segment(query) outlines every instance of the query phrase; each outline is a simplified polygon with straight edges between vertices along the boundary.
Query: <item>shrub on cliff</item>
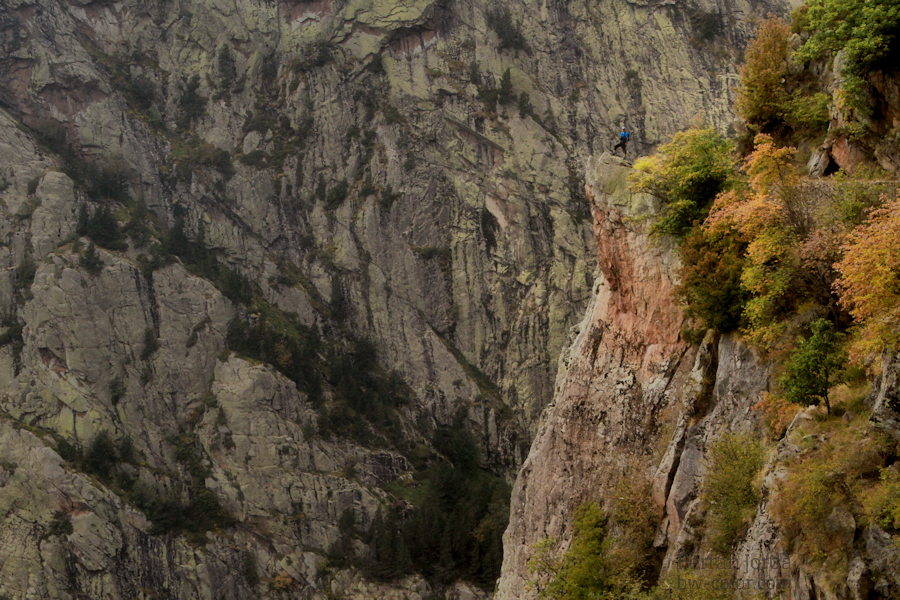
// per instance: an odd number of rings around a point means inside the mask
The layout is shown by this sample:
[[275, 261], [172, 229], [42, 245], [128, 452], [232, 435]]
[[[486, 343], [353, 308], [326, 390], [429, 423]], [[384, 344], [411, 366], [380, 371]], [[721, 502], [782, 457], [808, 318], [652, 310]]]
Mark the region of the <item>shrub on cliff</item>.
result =
[[568, 550], [561, 554], [558, 549], [559, 541], [548, 537], [532, 547], [533, 553], [527, 565], [532, 578], [528, 585], [529, 589], [538, 589], [538, 599], [553, 600], [650, 600], [666, 594], [657, 589], [649, 590], [648, 580], [655, 579], [652, 544], [656, 528], [656, 509], [652, 502], [649, 486], [642, 484], [640, 479], [626, 474], [615, 486], [614, 497], [609, 515], [593, 501], [583, 503], [575, 510], [573, 537]]
[[680, 280], [676, 290], [677, 298], [684, 306], [685, 316], [694, 323], [698, 333], [710, 328], [722, 332], [734, 331], [740, 325], [741, 317], [748, 294], [741, 284], [741, 275], [744, 265], [744, 255], [747, 245], [732, 228], [722, 227], [709, 229], [697, 227], [691, 230], [679, 247], [679, 255], [683, 265], [680, 271]]
[[104, 205], [96, 209], [93, 213], [89, 213], [86, 205], [82, 204], [79, 210], [77, 226], [77, 235], [86, 236], [101, 247], [112, 250], [123, 250], [128, 248], [127, 242], [117, 220], [108, 206]]
[[190, 80], [181, 84], [182, 93], [178, 101], [178, 106], [180, 114], [177, 124], [180, 129], [189, 129], [194, 120], [203, 116], [206, 114], [206, 109], [207, 99], [198, 92], [200, 85], [200, 76], [194, 75]]
[[847, 358], [841, 347], [843, 336], [835, 331], [832, 323], [826, 319], [820, 318], [811, 323], [810, 328], [811, 334], [809, 338], [799, 342], [786, 363], [785, 372], [779, 382], [788, 401], [796, 404], [807, 405], [825, 402], [827, 412], [831, 412], [828, 396], [828, 390], [836, 373], [845, 365]]
[[[887, 504], [897, 497], [896, 477], [884, 474], [889, 462], [896, 460], [896, 443], [888, 435], [871, 429], [865, 416], [865, 407], [861, 401], [852, 409], [863, 416], [847, 423], [837, 418], [808, 421], [799, 424], [796, 439], [803, 450], [785, 462], [787, 477], [779, 484], [770, 507], [783, 535], [788, 551], [825, 564], [825, 569], [839, 570], [846, 567], [853, 544], [856, 526], [873, 522], [892, 525], [894, 508]], [[852, 514], [856, 523], [847, 519]]]
[[688, 233], [691, 227], [705, 219], [716, 196], [733, 185], [736, 165], [733, 144], [710, 127], [695, 127], [676, 134], [671, 142], [660, 147], [656, 155], [639, 159], [635, 164], [636, 173], [632, 179], [632, 189], [650, 193], [661, 199], [665, 205], [662, 215], [653, 226], [652, 231], [658, 234], [667, 234], [683, 237]]
[[517, 54], [520, 49], [530, 54], [527, 43], [521, 31], [520, 24], [513, 21], [512, 15], [508, 9], [505, 9], [494, 12], [487, 13], [487, 24], [497, 34], [499, 43], [498, 50], [511, 49]]
[[93, 241], [88, 247], [84, 254], [79, 258], [79, 265], [85, 269], [90, 275], [98, 275], [102, 270], [104, 264], [97, 252]]
[[545, 539], [534, 548], [536, 552], [528, 563], [529, 572], [537, 578], [534, 582], [540, 589], [538, 599], [569, 600], [584, 600], [601, 597], [611, 590], [609, 580], [612, 574], [607, 556], [610, 543], [607, 537], [607, 517], [595, 502], [586, 502], [575, 510], [573, 538], [569, 549], [562, 557], [553, 552], [557, 542], [551, 538]]
[[894, 71], [900, 54], [900, 46], [897, 42], [897, 34], [900, 29], [900, 6], [894, 0], [809, 0], [806, 5], [794, 12], [796, 30], [808, 32], [808, 39], [795, 55], [800, 60], [805, 61], [841, 55], [841, 68], [842, 82], [837, 94], [840, 102], [855, 111], [847, 111], [847, 115], [858, 121], [850, 126], [858, 131], [860, 123], [864, 123], [871, 115], [875, 107], [866, 78], [869, 73], [876, 71]]
[[753, 484], [755, 478], [764, 465], [765, 452], [758, 440], [740, 434], [727, 434], [710, 447], [708, 469], [703, 491], [703, 499], [708, 509], [708, 532], [713, 548], [724, 555], [730, 555], [732, 543], [751, 520], [759, 499], [759, 491]]

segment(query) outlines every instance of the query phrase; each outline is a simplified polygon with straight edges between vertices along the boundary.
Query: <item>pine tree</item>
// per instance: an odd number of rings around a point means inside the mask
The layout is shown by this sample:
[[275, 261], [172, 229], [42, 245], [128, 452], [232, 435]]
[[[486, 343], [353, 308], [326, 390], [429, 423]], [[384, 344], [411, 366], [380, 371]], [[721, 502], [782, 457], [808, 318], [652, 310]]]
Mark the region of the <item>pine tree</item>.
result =
[[504, 72], [501, 79], [498, 97], [498, 100], [501, 105], [507, 105], [516, 100], [511, 80], [511, 72], [509, 67]]
[[100, 273], [104, 265], [103, 261], [97, 253], [94, 243], [92, 241], [78, 263], [87, 271], [92, 275], [96, 275]]

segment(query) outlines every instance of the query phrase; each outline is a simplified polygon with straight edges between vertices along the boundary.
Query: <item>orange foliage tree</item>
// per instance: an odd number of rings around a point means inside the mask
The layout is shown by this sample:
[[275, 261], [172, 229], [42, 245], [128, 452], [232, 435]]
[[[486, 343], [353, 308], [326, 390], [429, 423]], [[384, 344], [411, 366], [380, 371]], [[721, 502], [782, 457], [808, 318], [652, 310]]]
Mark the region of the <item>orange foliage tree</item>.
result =
[[798, 182], [798, 176], [793, 165], [795, 148], [777, 148], [773, 138], [766, 134], [757, 134], [755, 141], [755, 150], [748, 158], [743, 169], [750, 179], [748, 187], [741, 190], [732, 190], [717, 197], [705, 226], [710, 229], [726, 225], [736, 230], [748, 244], [741, 277], [741, 285], [750, 295], [744, 306], [743, 314], [747, 332], [752, 342], [765, 349], [773, 348], [786, 331], [787, 323], [782, 317], [792, 309], [792, 297], [800, 264], [797, 251], [800, 239], [786, 218], [785, 191]]
[[836, 266], [841, 275], [835, 285], [840, 295], [841, 300], [859, 325], [856, 341], [851, 348], [851, 356], [859, 358], [887, 347], [896, 348], [900, 342], [900, 253], [897, 246], [900, 235], [900, 198], [870, 212], [870, 218], [850, 233], [843, 247], [843, 257]]

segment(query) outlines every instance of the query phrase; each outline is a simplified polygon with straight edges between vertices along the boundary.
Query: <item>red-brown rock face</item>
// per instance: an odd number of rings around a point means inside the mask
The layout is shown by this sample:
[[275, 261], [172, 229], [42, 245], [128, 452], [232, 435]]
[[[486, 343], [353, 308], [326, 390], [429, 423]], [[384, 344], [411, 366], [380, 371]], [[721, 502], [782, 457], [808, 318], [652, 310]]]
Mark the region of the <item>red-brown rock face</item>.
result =
[[506, 599], [533, 597], [534, 592], [525, 590], [530, 546], [546, 537], [569, 538], [573, 510], [587, 498], [604, 502], [611, 483], [623, 474], [649, 484], [669, 434], [678, 385], [692, 364], [688, 346], [678, 340], [682, 319], [673, 299], [674, 253], [647, 237], [642, 219], [652, 207], [653, 199], [643, 194], [632, 194], [627, 187], [628, 166], [606, 154], [588, 167], [587, 192], [592, 204], [601, 275], [595, 288], [594, 300], [567, 361], [564, 357], [557, 385], [555, 404], [548, 408], [534, 444], [516, 482], [511, 503], [511, 521], [505, 536], [505, 560], [497, 598]]

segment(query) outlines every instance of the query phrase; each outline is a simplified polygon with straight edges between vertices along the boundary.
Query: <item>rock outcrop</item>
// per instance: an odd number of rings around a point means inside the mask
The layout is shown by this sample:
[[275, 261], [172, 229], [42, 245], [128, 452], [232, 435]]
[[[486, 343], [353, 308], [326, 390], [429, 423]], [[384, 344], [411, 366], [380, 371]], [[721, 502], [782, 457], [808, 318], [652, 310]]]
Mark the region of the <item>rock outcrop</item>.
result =
[[[618, 159], [605, 155], [590, 163], [586, 186], [593, 205], [596, 238], [602, 275], [596, 282], [594, 304], [582, 325], [565, 374], [561, 377], [553, 405], [548, 408], [529, 455], [517, 479], [512, 495], [510, 524], [504, 538], [504, 565], [497, 597], [503, 599], [533, 597], [535, 592], [526, 590], [527, 564], [532, 545], [547, 537], [566, 539], [574, 509], [585, 500], [607, 496], [617, 477], [624, 475], [650, 483], [654, 466], [663, 456], [668, 438], [666, 428], [673, 426], [681, 412], [676, 391], [689, 376], [694, 352], [680, 340], [681, 315], [672, 297], [675, 262], [670, 248], [647, 237], [642, 219], [653, 213], [654, 197], [630, 192], [626, 181], [632, 169]], [[690, 465], [678, 466], [678, 456], [669, 458], [671, 472], [662, 495], [667, 497], [678, 468], [687, 471]]]

